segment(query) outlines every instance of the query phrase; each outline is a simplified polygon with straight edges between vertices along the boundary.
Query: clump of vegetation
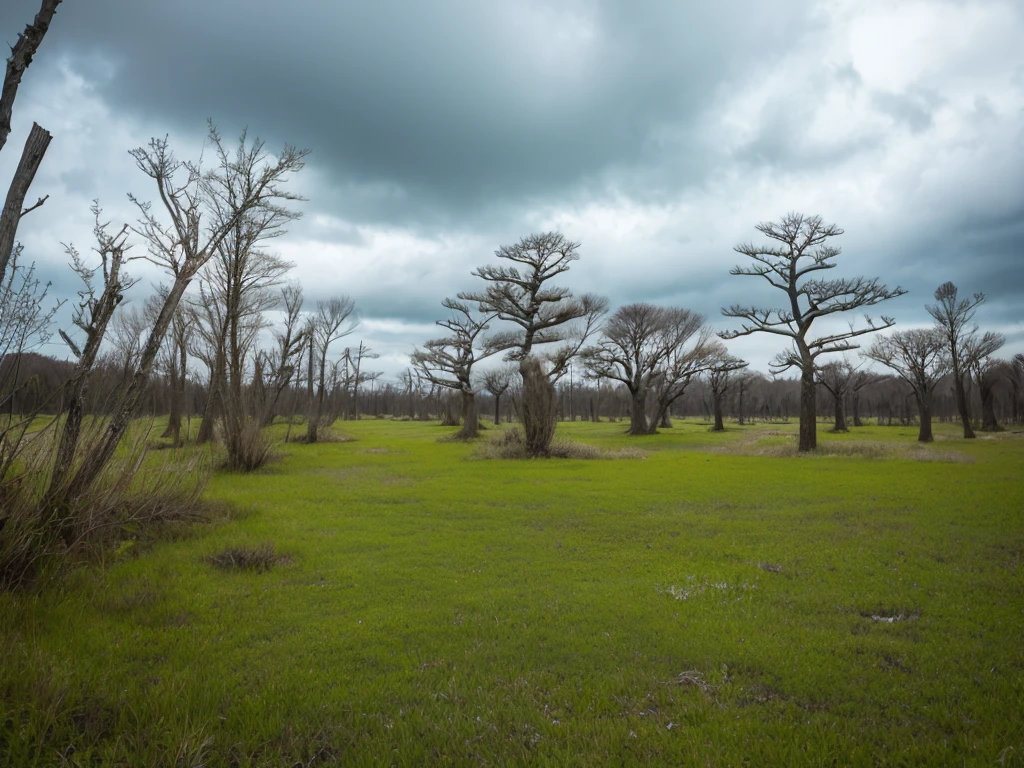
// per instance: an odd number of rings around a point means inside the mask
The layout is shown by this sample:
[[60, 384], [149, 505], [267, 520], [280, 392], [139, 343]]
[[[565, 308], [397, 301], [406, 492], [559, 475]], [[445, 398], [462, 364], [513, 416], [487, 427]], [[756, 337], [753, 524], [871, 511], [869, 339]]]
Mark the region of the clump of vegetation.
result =
[[[634, 447], [625, 447], [614, 450], [602, 450], [596, 446], [563, 439], [552, 441], [548, 449], [548, 457], [553, 458], [593, 460], [591, 459], [646, 459], [646, 452]], [[535, 458], [519, 428], [510, 428], [479, 446], [473, 455], [485, 459], [524, 459]]]
[[[320, 429], [317, 433], [316, 443], [343, 443], [356, 441], [355, 437], [337, 432], [331, 429]], [[290, 435], [286, 438], [286, 442], [293, 443], [306, 444], [309, 442], [307, 433]]]
[[800, 453], [795, 445], [789, 444], [756, 447], [746, 452], [752, 455], [781, 458], [802, 456], [813, 457], [856, 457], [875, 460], [905, 459], [926, 462], [942, 462], [968, 464], [974, 463], [974, 458], [970, 455], [956, 450], [938, 450], [918, 444], [894, 443], [876, 441], [836, 442], [821, 442], [813, 451]]
[[230, 547], [217, 554], [207, 556], [204, 560], [215, 567], [224, 570], [246, 570], [261, 573], [271, 570], [274, 566], [284, 564], [290, 561], [291, 557], [277, 554], [274, 543], [270, 542], [253, 547]]
[[256, 420], [247, 418], [232, 437], [232, 446], [222, 464], [223, 468], [230, 471], [252, 472], [281, 457], [275, 448], [275, 443], [267, 434]]
[[159, 458], [147, 451], [147, 432], [132, 437], [91, 486], [71, 499], [54, 498], [49, 492], [55, 445], [54, 435], [48, 433], [36, 437], [19, 458], [19, 465], [9, 472], [0, 487], [0, 590], [27, 584], [49, 569], [57, 570], [98, 555], [125, 539], [150, 536], [162, 526], [194, 522], [206, 518], [206, 508], [202, 497], [209, 475], [209, 463], [205, 454], [195, 454], [184, 459], [177, 453], [165, 452]]

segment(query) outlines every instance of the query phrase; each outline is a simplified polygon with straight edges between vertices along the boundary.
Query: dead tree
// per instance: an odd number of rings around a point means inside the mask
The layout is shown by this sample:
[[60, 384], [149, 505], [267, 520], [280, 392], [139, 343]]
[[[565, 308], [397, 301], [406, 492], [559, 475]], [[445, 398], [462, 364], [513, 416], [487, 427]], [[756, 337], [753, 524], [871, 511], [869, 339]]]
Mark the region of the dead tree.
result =
[[841, 361], [832, 361], [818, 367], [815, 374], [818, 382], [828, 391], [832, 398], [833, 402], [834, 426], [832, 431], [836, 433], [849, 432], [846, 417], [846, 400], [852, 389], [855, 380], [859, 372], [856, 365], [845, 359]]
[[943, 335], [936, 329], [914, 329], [876, 338], [870, 347], [861, 353], [863, 357], [878, 362], [892, 370], [910, 386], [918, 406], [920, 426], [918, 441], [930, 443], [933, 439], [931, 423], [933, 393], [939, 381], [952, 367], [946, 351], [946, 343]]
[[494, 425], [500, 425], [500, 404], [501, 398], [511, 385], [514, 372], [511, 368], [505, 366], [487, 371], [482, 378], [484, 388], [495, 398], [495, 406]]
[[65, 250], [71, 261], [71, 267], [83, 283], [79, 294], [80, 300], [72, 315], [73, 322], [85, 335], [84, 343], [79, 344], [67, 333], [61, 330], [61, 335], [77, 360], [74, 373], [68, 382], [64, 400], [65, 418], [53, 465], [47, 496], [52, 501], [62, 499], [67, 480], [76, 463], [76, 455], [80, 441], [85, 401], [90, 378], [109, 324], [126, 291], [136, 282], [124, 270], [127, 255], [127, 225], [113, 236], [107, 231], [108, 224], [101, 222], [101, 212], [97, 202], [93, 206], [96, 251], [100, 260], [96, 266], [89, 266], [72, 245], [66, 245]]
[[[317, 310], [311, 321], [308, 333], [310, 347], [309, 354], [309, 390], [310, 398], [306, 442], [311, 443], [317, 442], [320, 423], [324, 408], [328, 354], [331, 345], [354, 331], [359, 321], [354, 317], [355, 307], [354, 301], [347, 296], [341, 296], [325, 301], [317, 301]], [[316, 389], [314, 394], [314, 380]]]
[[504, 359], [518, 363], [523, 385], [521, 412], [527, 449], [531, 456], [546, 456], [554, 432], [557, 414], [554, 382], [564, 374], [569, 363], [596, 328], [607, 307], [605, 299], [588, 294], [576, 298], [568, 288], [552, 286], [551, 281], [569, 269], [572, 262], [579, 259], [579, 245], [556, 232], [529, 235], [513, 245], [500, 247], [495, 253], [497, 258], [511, 262], [513, 266], [486, 265], [474, 270], [473, 274], [488, 283], [482, 291], [458, 294], [460, 299], [479, 304], [480, 311], [517, 326], [515, 330], [493, 334], [485, 343], [490, 350], [507, 352]]
[[[3, 284], [15, 246], [17, 228], [21, 218], [30, 211], [43, 205], [48, 196], [40, 197], [34, 205], [25, 209], [24, 204], [30, 187], [52, 137], [48, 132], [37, 124], [33, 123], [0, 214], [0, 284]], [[0, 92], [0, 151], [4, 147], [10, 134], [14, 102], [22, 79], [46, 33], [61, 0], [43, 0], [39, 11], [33, 20], [18, 37], [8, 59], [2, 88]]]
[[156, 183], [159, 197], [171, 224], [162, 223], [149, 203], [131, 196], [141, 216], [134, 231], [146, 241], [148, 249], [147, 259], [168, 271], [174, 278], [147, 338], [138, 364], [129, 382], [120, 388], [105, 432], [92, 447], [67, 487], [68, 498], [74, 497], [90, 487], [112, 457], [128, 426], [144, 391], [165, 335], [182, 296], [198, 272], [212, 257], [239, 221], [262, 210], [278, 208], [286, 202], [301, 199], [281, 186], [291, 175], [303, 167], [306, 152], [287, 146], [275, 160], [270, 160], [262, 142], [257, 140], [233, 157], [221, 150], [221, 138], [211, 125], [210, 140], [218, 149], [216, 167], [205, 171], [199, 164], [176, 160], [167, 139], [153, 139], [148, 147], [131, 150], [138, 168]]
[[895, 321], [883, 315], [879, 325], [866, 315], [866, 327], [811, 337], [811, 327], [816, 319], [869, 306], [907, 293], [901, 288], [889, 289], [875, 278], [817, 279], [813, 274], [837, 267], [834, 261], [842, 249], [829, 243], [830, 239], [844, 233], [836, 224], [825, 224], [820, 217], [791, 212], [778, 221], [757, 224], [757, 230], [780, 245], [739, 244], [734, 250], [753, 259], [754, 265], [734, 267], [729, 274], [759, 276], [786, 294], [788, 300], [783, 308], [764, 308], [735, 304], [722, 310], [723, 315], [742, 320], [740, 329], [721, 334], [726, 340], [759, 332], [775, 334], [791, 340], [791, 347], [772, 360], [773, 374], [795, 367], [801, 372], [799, 451], [816, 449], [816, 402], [815, 369], [817, 360], [821, 355], [845, 352], [859, 347], [851, 339], [891, 327]]
[[460, 439], [476, 438], [479, 429], [472, 375], [474, 365], [497, 350], [484, 351], [477, 342], [495, 315], [474, 313], [467, 303], [446, 297], [441, 304], [452, 313], [447, 319], [436, 321], [437, 325], [449, 331], [449, 335], [425, 342], [423, 350], [415, 350], [411, 358], [414, 366], [430, 381], [438, 386], [459, 392], [461, 400], [462, 426], [456, 437]]
[[346, 351], [346, 368], [351, 365], [351, 375], [346, 378], [351, 384], [351, 396], [352, 410], [357, 421], [361, 418], [359, 399], [360, 388], [364, 382], [372, 380], [371, 377], [379, 374], [363, 371], [363, 361], [369, 359], [377, 359], [381, 356], [360, 341], [354, 355]]
[[[634, 435], [652, 434], [657, 428], [661, 417], [679, 396], [698, 366], [690, 363], [710, 360], [709, 332], [704, 324], [704, 316], [684, 308], [662, 308], [644, 302], [624, 306], [612, 314], [602, 329], [599, 343], [582, 351], [583, 364], [590, 375], [623, 383], [630, 396], [630, 425], [628, 433]], [[686, 347], [692, 338], [697, 340], [693, 347]]]
[[708, 385], [712, 394], [714, 417], [714, 425], [711, 431], [724, 431], [723, 410], [724, 397], [730, 386], [732, 374], [747, 367], [749, 363], [737, 357], [730, 355], [722, 348], [718, 359], [712, 363], [707, 372], [708, 378]]
[[958, 287], [950, 281], [937, 287], [934, 296], [937, 304], [926, 306], [927, 311], [935, 320], [946, 341], [946, 353], [949, 357], [957, 409], [962, 425], [964, 438], [975, 438], [975, 433], [972, 427], [965, 380], [970, 374], [970, 348], [980, 343], [978, 339], [978, 326], [973, 320], [977, 307], [984, 302], [986, 297], [983, 293], [975, 293], [971, 299], [958, 299]]
[[264, 426], [272, 424], [281, 395], [288, 386], [301, 362], [301, 358], [306, 342], [302, 320], [303, 295], [301, 286], [294, 284], [283, 287], [281, 292], [280, 303], [284, 310], [284, 326], [274, 332], [276, 347], [267, 357], [266, 366], [270, 373], [270, 382], [267, 388], [265, 401], [261, 405], [260, 421]]
[[968, 370], [979, 390], [982, 412], [981, 431], [992, 432], [1001, 430], [995, 412], [995, 388], [1002, 376], [1002, 362], [990, 357], [1005, 344], [1005, 337], [998, 333], [988, 332], [980, 337], [974, 334], [965, 342], [965, 358]]

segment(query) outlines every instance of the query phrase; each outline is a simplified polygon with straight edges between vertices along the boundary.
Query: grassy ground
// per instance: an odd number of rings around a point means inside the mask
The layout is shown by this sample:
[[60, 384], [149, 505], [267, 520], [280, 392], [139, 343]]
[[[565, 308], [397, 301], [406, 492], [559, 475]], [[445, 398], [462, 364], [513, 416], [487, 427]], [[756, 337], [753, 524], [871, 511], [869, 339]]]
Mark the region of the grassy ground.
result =
[[[626, 438], [622, 423], [560, 425], [559, 434], [606, 449], [640, 445], [646, 459], [503, 461], [473, 459], [473, 445], [436, 441], [451, 430], [425, 424], [369, 421], [339, 426], [354, 442], [285, 446], [286, 459], [256, 476], [217, 474], [208, 495], [233, 505], [233, 519], [136, 557], [127, 543], [114, 566], [81, 570], [39, 594], [0, 594], [0, 765], [634, 765], [1024, 765], [1024, 442], [1018, 434], [967, 442], [939, 424], [940, 440], [920, 453], [913, 429], [865, 427], [845, 436], [818, 435], [827, 456], [789, 458], [795, 425], [746, 427], [712, 435], [704, 424], [684, 423], [651, 438]], [[270, 544], [279, 560], [268, 572], [220, 570], [205, 559], [227, 550]]]

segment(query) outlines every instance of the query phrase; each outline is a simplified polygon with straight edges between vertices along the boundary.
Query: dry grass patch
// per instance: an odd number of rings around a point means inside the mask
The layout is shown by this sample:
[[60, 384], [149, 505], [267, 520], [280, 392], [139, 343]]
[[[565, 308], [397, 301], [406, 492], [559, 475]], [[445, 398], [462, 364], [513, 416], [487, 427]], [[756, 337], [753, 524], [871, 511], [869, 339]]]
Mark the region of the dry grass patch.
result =
[[205, 557], [204, 561], [222, 570], [246, 570], [261, 573], [271, 570], [274, 566], [287, 564], [292, 561], [290, 556], [277, 554], [273, 543], [265, 543], [254, 547], [230, 547], [217, 554]]
[[[357, 439], [351, 436], [336, 432], [330, 429], [319, 429], [316, 443], [343, 443], [352, 442]], [[290, 435], [286, 438], [286, 442], [303, 444], [307, 444], [307, 434], [304, 432], [300, 434]]]

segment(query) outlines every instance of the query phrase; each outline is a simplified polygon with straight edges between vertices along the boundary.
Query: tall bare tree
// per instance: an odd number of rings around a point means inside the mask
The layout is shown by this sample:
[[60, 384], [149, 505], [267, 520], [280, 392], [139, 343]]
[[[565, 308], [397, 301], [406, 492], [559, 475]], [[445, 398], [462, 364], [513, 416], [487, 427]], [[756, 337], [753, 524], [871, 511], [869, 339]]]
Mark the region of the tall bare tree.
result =
[[934, 295], [936, 303], [925, 308], [935, 320], [938, 328], [946, 340], [946, 353], [949, 357], [957, 410], [962, 423], [964, 438], [975, 438], [975, 433], [972, 427], [966, 386], [969, 382], [971, 355], [971, 349], [980, 343], [978, 336], [979, 328], [973, 321], [977, 308], [987, 299], [983, 293], [975, 293], [973, 297], [960, 299], [958, 295], [958, 286], [948, 281], [937, 288]]
[[782, 308], [765, 308], [735, 304], [722, 310], [723, 315], [742, 320], [739, 329], [721, 334], [726, 340], [761, 332], [782, 336], [790, 340], [791, 347], [772, 360], [773, 372], [777, 373], [795, 366], [801, 373], [799, 451], [809, 451], [816, 448], [816, 401], [815, 366], [819, 356], [856, 349], [859, 345], [851, 341], [857, 337], [891, 327], [895, 321], [883, 315], [880, 325], [865, 315], [866, 326], [812, 337], [811, 330], [814, 321], [824, 317], [873, 305], [907, 293], [901, 288], [889, 289], [875, 278], [847, 278], [827, 280], [814, 277], [819, 272], [835, 268], [841, 249], [829, 241], [845, 232], [834, 224], [825, 224], [820, 216], [806, 216], [800, 213], [788, 213], [779, 222], [760, 222], [755, 229], [777, 244], [757, 245], [742, 242], [733, 250], [752, 259], [754, 265], [734, 267], [729, 274], [762, 277], [771, 285], [786, 294], [787, 300]]
[[99, 263], [91, 267], [72, 245], [64, 246], [73, 270], [81, 280], [80, 300], [73, 313], [72, 322], [84, 335], [84, 343], [79, 344], [67, 333], [61, 330], [61, 334], [77, 361], [74, 373], [68, 382], [64, 400], [65, 417], [46, 497], [59, 500], [63, 492], [66, 481], [76, 463], [76, 451], [79, 445], [88, 385], [109, 325], [126, 292], [135, 282], [123, 268], [127, 259], [127, 225], [115, 234], [110, 234], [107, 223], [102, 222], [98, 203], [94, 203], [92, 209], [94, 217], [94, 234]]
[[1004, 374], [1003, 361], [995, 359], [991, 356], [1005, 344], [1005, 338], [1001, 333], [987, 332], [981, 336], [973, 335], [966, 344], [966, 359], [968, 370], [979, 390], [982, 411], [981, 430], [988, 432], [1001, 430], [995, 412], [995, 388]]
[[459, 293], [457, 298], [479, 304], [480, 311], [516, 326], [514, 330], [495, 333], [487, 339], [487, 347], [494, 351], [504, 351], [506, 360], [517, 362], [523, 383], [521, 411], [527, 449], [532, 456], [546, 456], [554, 433], [557, 415], [554, 382], [566, 372], [569, 363], [596, 330], [600, 319], [607, 310], [607, 301], [590, 293], [575, 297], [569, 288], [552, 286], [551, 281], [569, 269], [572, 262], [579, 259], [579, 243], [568, 240], [558, 231], [529, 235], [515, 244], [499, 248], [494, 255], [514, 266], [484, 265], [472, 273], [487, 283], [482, 291]]
[[330, 348], [333, 343], [352, 333], [358, 325], [358, 320], [354, 317], [355, 307], [354, 301], [346, 295], [325, 301], [318, 301], [316, 313], [312, 318], [307, 331], [310, 345], [309, 358], [309, 389], [310, 399], [306, 441], [314, 444], [318, 439], [318, 430], [323, 412], [326, 394], [328, 357]]
[[112, 457], [128, 426], [143, 393], [166, 333], [183, 294], [199, 271], [217, 251], [239, 221], [260, 211], [279, 209], [286, 203], [300, 198], [282, 185], [304, 165], [305, 152], [288, 146], [275, 158], [271, 158], [258, 139], [234, 156], [224, 150], [220, 136], [211, 125], [209, 133], [210, 142], [217, 148], [215, 168], [205, 169], [198, 164], [176, 160], [167, 139], [153, 139], [148, 147], [131, 150], [138, 169], [154, 181], [169, 224], [163, 223], [149, 203], [130, 195], [141, 216], [134, 231], [145, 240], [148, 248], [147, 259], [168, 271], [173, 281], [146, 340], [139, 362], [130, 380], [118, 391], [115, 404], [105, 432], [89, 452], [66, 488], [69, 499], [90, 487]]
[[473, 311], [467, 303], [446, 297], [441, 304], [451, 312], [448, 318], [437, 321], [437, 325], [447, 330], [449, 334], [443, 337], [426, 341], [423, 350], [415, 350], [412, 356], [412, 363], [428, 380], [437, 385], [460, 393], [462, 409], [462, 426], [456, 437], [462, 439], [471, 439], [477, 436], [479, 427], [472, 376], [474, 364], [488, 355], [479, 348], [478, 340], [486, 329], [493, 315], [481, 315]]
[[276, 347], [267, 357], [266, 366], [270, 374], [271, 380], [268, 387], [265, 401], [261, 406], [261, 422], [268, 426], [273, 420], [280, 397], [294, 377], [296, 370], [301, 365], [301, 358], [306, 342], [302, 317], [303, 292], [301, 286], [297, 284], [285, 285], [281, 292], [280, 304], [284, 312], [283, 326], [274, 332]]
[[951, 370], [951, 362], [946, 352], [945, 336], [936, 329], [911, 329], [876, 338], [870, 347], [861, 353], [863, 357], [878, 362], [892, 370], [910, 386], [918, 406], [920, 424], [918, 441], [923, 442], [933, 442], [931, 422], [933, 394], [940, 379]]

